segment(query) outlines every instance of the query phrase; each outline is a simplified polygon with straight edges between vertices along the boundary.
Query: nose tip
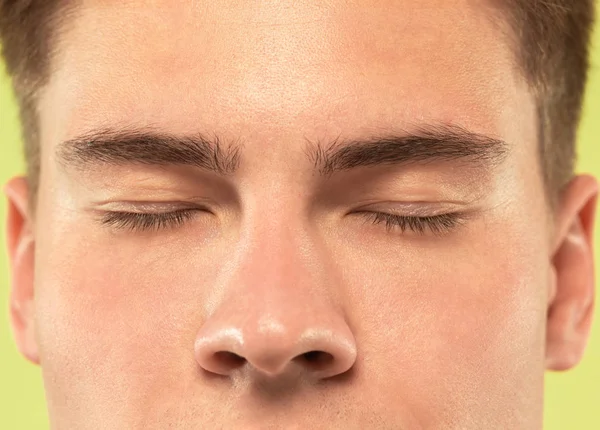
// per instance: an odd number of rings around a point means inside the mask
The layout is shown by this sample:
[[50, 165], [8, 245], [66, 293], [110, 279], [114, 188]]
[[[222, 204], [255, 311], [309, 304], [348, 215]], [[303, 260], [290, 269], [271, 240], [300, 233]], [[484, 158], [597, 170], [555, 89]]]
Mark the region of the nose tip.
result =
[[356, 359], [356, 346], [352, 334], [347, 326], [343, 325], [336, 327], [308, 327], [298, 331], [272, 321], [266, 324], [261, 324], [254, 330], [244, 330], [240, 328], [205, 325], [200, 332], [195, 345], [196, 359], [202, 368], [211, 373], [230, 376], [236, 371], [247, 371], [251, 370], [264, 376], [275, 377], [298, 372], [314, 379], [325, 379], [344, 373], [352, 367]]

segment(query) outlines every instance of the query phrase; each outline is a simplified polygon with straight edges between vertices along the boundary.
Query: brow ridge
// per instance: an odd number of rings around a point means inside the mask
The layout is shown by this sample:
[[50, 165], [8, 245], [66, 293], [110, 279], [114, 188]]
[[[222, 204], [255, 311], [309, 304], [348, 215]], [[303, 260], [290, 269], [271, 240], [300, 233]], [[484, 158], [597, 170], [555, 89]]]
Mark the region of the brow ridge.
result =
[[122, 165], [129, 164], [164, 165], [188, 165], [214, 172], [221, 175], [234, 174], [240, 163], [240, 147], [236, 143], [225, 146], [219, 137], [209, 138], [199, 133], [191, 135], [177, 136], [167, 133], [152, 130], [130, 129], [121, 130], [109, 129], [99, 129], [61, 143], [57, 151], [57, 156], [59, 163], [84, 169], [100, 164]]
[[384, 134], [366, 139], [351, 140], [337, 139], [325, 145], [309, 141], [305, 152], [320, 175], [329, 176], [342, 171], [363, 167], [371, 167], [384, 165], [423, 164], [427, 163], [460, 161], [466, 164], [479, 167], [488, 167], [499, 164], [505, 159], [508, 152], [508, 144], [500, 139], [469, 131], [461, 126], [424, 126], [407, 133]]

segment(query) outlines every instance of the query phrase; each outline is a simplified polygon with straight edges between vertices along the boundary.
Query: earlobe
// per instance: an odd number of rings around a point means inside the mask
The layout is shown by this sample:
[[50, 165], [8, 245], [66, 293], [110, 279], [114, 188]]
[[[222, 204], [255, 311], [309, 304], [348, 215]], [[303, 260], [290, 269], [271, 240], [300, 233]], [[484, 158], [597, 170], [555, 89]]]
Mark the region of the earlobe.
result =
[[22, 177], [17, 177], [9, 181], [4, 188], [8, 200], [7, 239], [11, 272], [10, 313], [11, 323], [16, 344], [21, 353], [29, 360], [35, 364], [39, 364], [39, 357], [35, 331], [34, 284], [34, 266], [35, 244], [32, 219], [30, 214], [28, 202], [29, 196], [27, 181]]
[[546, 343], [546, 365], [549, 370], [566, 370], [576, 365], [582, 358], [588, 339], [592, 320], [595, 284], [594, 275], [593, 242], [594, 222], [598, 191], [598, 185], [595, 179], [589, 176], [578, 176], [569, 183], [562, 194], [557, 213], [554, 251], [552, 257], [553, 272], [552, 281], [555, 285], [550, 288], [552, 295], [549, 302]]

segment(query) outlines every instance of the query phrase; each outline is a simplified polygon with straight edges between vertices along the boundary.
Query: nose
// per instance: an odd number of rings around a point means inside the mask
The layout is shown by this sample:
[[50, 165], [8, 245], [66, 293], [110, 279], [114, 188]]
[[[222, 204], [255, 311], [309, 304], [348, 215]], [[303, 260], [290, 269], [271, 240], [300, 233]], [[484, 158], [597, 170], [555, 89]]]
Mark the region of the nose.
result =
[[[223, 290], [227, 291], [214, 307], [197, 334], [195, 345], [196, 360], [203, 369], [214, 374], [251, 378], [258, 376], [274, 378], [295, 375], [314, 380], [329, 378], [346, 372], [354, 365], [357, 354], [356, 341], [340, 307], [331, 299], [330, 289], [335, 286], [331, 269], [326, 266], [325, 259], [307, 250], [307, 246], [294, 246], [293, 240], [286, 241], [280, 234], [278, 239], [267, 240], [269, 246], [239, 247], [247, 250], [238, 254], [224, 271], [229, 275], [223, 286]], [[305, 251], [298, 252], [299, 247]]]
[[201, 367], [210, 372], [222, 375], [232, 375], [236, 370], [251, 371], [271, 377], [302, 373], [314, 379], [323, 379], [344, 373], [352, 367], [356, 358], [356, 347], [351, 333], [343, 321], [326, 320], [303, 309], [285, 316], [265, 315], [258, 319], [246, 314], [224, 314], [218, 318], [213, 318], [203, 326], [195, 344], [196, 358]]

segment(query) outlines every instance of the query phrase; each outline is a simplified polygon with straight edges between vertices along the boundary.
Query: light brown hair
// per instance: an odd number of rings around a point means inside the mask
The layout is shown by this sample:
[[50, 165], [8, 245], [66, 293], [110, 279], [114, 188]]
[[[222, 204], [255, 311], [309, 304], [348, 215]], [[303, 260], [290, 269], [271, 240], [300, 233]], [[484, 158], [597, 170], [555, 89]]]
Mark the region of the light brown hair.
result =
[[[539, 147], [541, 165], [549, 200], [553, 202], [564, 184], [572, 177], [574, 168], [576, 132], [579, 121], [588, 68], [589, 42], [594, 19], [594, 0], [493, 0], [502, 12], [511, 29], [517, 61], [535, 96], [538, 112]], [[21, 120], [30, 187], [34, 196], [37, 188], [40, 166], [38, 124], [36, 112], [37, 95], [48, 79], [51, 72], [50, 64], [60, 31], [68, 20], [76, 2], [64, 0], [0, 0], [0, 40], [8, 72], [12, 78], [15, 92], [20, 108]]]

